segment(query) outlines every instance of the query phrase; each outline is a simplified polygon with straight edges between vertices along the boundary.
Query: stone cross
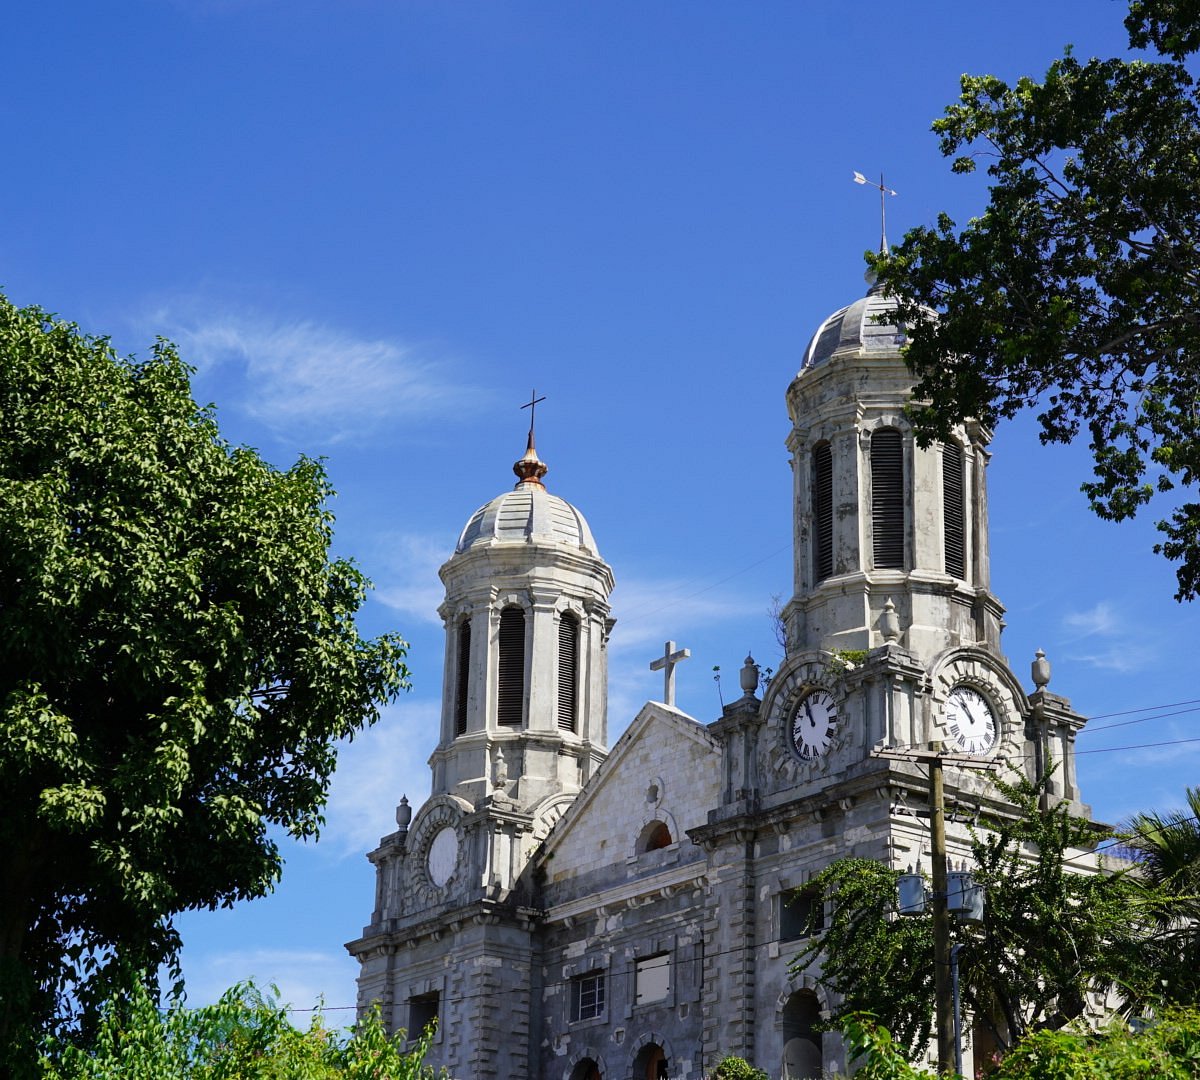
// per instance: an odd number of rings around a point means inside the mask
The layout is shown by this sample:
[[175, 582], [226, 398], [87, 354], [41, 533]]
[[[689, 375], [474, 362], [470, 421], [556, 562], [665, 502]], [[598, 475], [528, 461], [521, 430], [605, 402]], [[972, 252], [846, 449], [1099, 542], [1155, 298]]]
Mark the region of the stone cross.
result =
[[664, 655], [649, 664], [651, 671], [664, 670], [664, 703], [673, 707], [675, 703], [675, 679], [674, 668], [677, 663], [690, 657], [690, 650], [685, 648], [676, 650], [674, 641], [666, 641], [664, 648]]

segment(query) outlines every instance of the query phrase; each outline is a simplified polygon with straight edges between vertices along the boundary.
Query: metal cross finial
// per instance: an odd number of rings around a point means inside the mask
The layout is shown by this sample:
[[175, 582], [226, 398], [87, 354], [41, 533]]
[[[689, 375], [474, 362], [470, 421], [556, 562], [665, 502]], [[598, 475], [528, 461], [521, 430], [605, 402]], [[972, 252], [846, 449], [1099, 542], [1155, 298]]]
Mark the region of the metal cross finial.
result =
[[874, 187], [880, 191], [881, 209], [881, 231], [880, 254], [888, 254], [888, 247], [886, 237], [886, 207], [885, 200], [887, 195], [896, 196], [897, 192], [885, 186], [882, 171], [878, 185], [867, 179], [861, 172], [853, 171], [853, 182], [863, 185]]
[[664, 647], [664, 655], [650, 663], [650, 671], [664, 670], [664, 703], [669, 706], [674, 707], [675, 703], [675, 680], [674, 669], [676, 664], [690, 657], [690, 650], [685, 648], [676, 650], [676, 642], [667, 640]]
[[534, 416], [537, 404], [546, 400], [546, 396], [538, 397], [535, 390], [531, 390], [531, 400], [521, 406], [522, 409], [529, 407], [531, 411], [530, 422], [530, 434], [532, 435], [534, 428]]

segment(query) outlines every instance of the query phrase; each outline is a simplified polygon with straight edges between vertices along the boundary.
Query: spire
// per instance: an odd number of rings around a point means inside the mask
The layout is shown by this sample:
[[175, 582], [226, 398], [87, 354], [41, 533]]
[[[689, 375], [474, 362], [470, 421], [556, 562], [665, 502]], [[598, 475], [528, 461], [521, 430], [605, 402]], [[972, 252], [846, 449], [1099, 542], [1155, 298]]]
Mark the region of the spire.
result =
[[548, 470], [547, 465], [539, 459], [535, 446], [534, 425], [535, 405], [545, 400], [545, 396], [538, 398], [534, 389], [531, 394], [531, 400], [520, 407], [530, 409], [530, 425], [528, 435], [526, 452], [513, 466], [513, 471], [519, 478], [517, 486], [524, 484], [531, 484], [543, 488], [542, 478]]

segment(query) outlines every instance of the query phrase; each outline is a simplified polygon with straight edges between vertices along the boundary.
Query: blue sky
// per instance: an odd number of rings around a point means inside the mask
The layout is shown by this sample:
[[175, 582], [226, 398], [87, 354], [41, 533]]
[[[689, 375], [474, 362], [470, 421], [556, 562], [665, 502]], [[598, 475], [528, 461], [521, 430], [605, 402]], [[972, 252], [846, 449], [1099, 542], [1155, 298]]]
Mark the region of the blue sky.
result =
[[[197, 367], [196, 396], [215, 403], [224, 433], [284, 467], [302, 452], [325, 457], [337, 492], [337, 551], [355, 557], [377, 585], [361, 619], [367, 633], [397, 629], [410, 640], [414, 689], [342, 755], [320, 843], [288, 846], [284, 881], [269, 899], [182, 919], [191, 1000], [205, 1001], [241, 977], [276, 982], [294, 1006], [353, 1004], [355, 966], [341, 948], [370, 917], [374, 879], [363, 854], [388, 830], [401, 793], [417, 804], [430, 788], [426, 759], [436, 739], [442, 648], [437, 571], [472, 510], [512, 484], [532, 386], [548, 397], [537, 417], [548, 488], [582, 508], [615, 575], [610, 742], [662, 685], [647, 665], [670, 637], [693, 652], [677, 673], [679, 705], [704, 721], [719, 711], [716, 664], [729, 694], [747, 650], [768, 666], [779, 658], [766, 610], [790, 589], [790, 489], [784, 392], [816, 325], [862, 292], [862, 251], [878, 242], [878, 202], [850, 173], [887, 174], [891, 235], [947, 211], [962, 221], [981, 208], [982, 180], [952, 177], [928, 129], [966, 73], [1039, 74], [1068, 41], [1083, 55], [1120, 53], [1124, 7], [1116, 2], [882, 3], [434, 0], [17, 0], [6, 18], [0, 284], [14, 302], [40, 304], [140, 355], [163, 334]], [[1034, 649], [1044, 648], [1055, 669], [1051, 687], [1089, 715], [1196, 700], [1195, 609], [1175, 604], [1173, 571], [1154, 554], [1151, 521], [1115, 526], [1094, 520], [1077, 488], [1088, 470], [1084, 451], [1040, 447], [1027, 421], [998, 431], [990, 474], [994, 588], [1009, 610], [1004, 649], [1025, 685]], [[1083, 793], [1102, 819], [1178, 804], [1200, 761], [1200, 743], [1117, 751], [1110, 748], [1193, 737], [1196, 713], [1167, 708], [1162, 717], [1080, 738]]]

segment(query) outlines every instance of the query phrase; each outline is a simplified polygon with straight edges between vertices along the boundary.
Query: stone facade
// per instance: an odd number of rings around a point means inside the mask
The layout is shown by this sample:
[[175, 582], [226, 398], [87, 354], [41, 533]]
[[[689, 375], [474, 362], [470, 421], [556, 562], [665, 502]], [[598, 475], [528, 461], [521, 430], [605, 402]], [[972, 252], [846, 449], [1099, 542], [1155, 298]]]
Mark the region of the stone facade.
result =
[[[794, 486], [795, 583], [784, 614], [788, 656], [760, 694], [758, 668], [747, 658], [742, 697], [705, 724], [666, 704], [649, 702], [608, 753], [605, 669], [612, 578], [579, 511], [546, 492], [531, 434], [516, 488], [476, 512], [445, 567], [447, 644], [442, 734], [430, 760], [434, 794], [415, 815], [402, 803], [397, 829], [370, 854], [379, 879], [371, 922], [348, 948], [360, 960], [359, 1003], [381, 1002], [389, 1026], [416, 1029], [436, 1015], [440, 1024], [431, 1060], [459, 1079], [704, 1078], [725, 1053], [745, 1057], [776, 1076], [814, 1077], [846, 1067], [839, 1037], [813, 1031], [829, 1004], [811, 971], [793, 975], [790, 964], [803, 945], [801, 912], [821, 903], [805, 886], [823, 867], [845, 855], [927, 867], [929, 778], [919, 765], [873, 754], [876, 747], [943, 743], [968, 755], [999, 757], [1030, 771], [1056, 764], [1055, 795], [1086, 816], [1074, 774], [1074, 739], [1084, 721], [1035, 674], [1038, 689], [1027, 694], [999, 650], [1003, 608], [989, 589], [986, 430], [960, 428], [952, 444], [917, 447], [902, 410], [912, 384], [900, 354], [903, 330], [889, 323], [890, 303], [875, 289], [821, 324], [787, 393]], [[980, 772], [949, 765], [945, 772], [951, 858], [967, 855], [966, 819], [981, 809], [1006, 810]]]

